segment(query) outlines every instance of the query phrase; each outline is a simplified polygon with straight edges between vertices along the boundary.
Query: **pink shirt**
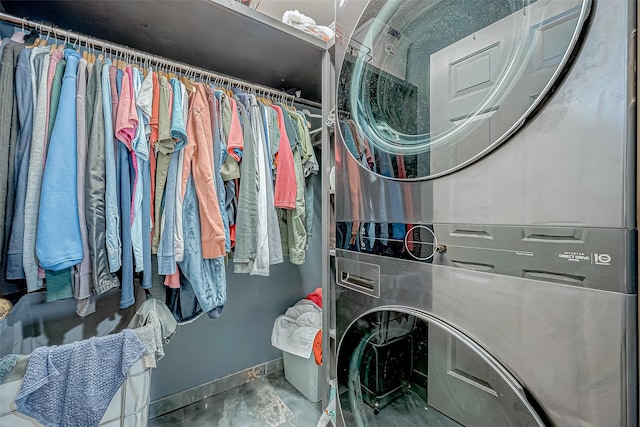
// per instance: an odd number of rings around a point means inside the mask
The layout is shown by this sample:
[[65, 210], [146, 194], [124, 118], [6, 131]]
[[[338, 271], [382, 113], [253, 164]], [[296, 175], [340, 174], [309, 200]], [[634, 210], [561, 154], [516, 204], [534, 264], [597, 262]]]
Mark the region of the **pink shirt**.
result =
[[115, 127], [115, 134], [119, 141], [123, 142], [131, 152], [132, 148], [132, 143], [136, 135], [138, 124], [138, 117], [135, 104], [135, 100], [133, 92], [132, 68], [128, 65], [123, 75], [121, 91], [117, 109]]
[[[49, 138], [48, 131], [48, 123], [50, 107], [51, 94], [54, 76], [57, 63], [63, 58], [63, 53], [59, 49], [55, 49], [53, 53], [51, 53], [50, 59], [50, 63], [47, 78], [47, 110], [45, 127], [44, 150], [45, 154], [47, 151], [47, 142]], [[44, 162], [46, 159], [46, 154], [43, 158]]]
[[[133, 181], [133, 194], [135, 194], [138, 183], [138, 165], [137, 158], [133, 150], [132, 142], [135, 138], [139, 124], [133, 86], [133, 72], [130, 66], [127, 66], [123, 75], [121, 91], [117, 109], [115, 127], [115, 134], [117, 139], [126, 145], [130, 153], [135, 177]], [[135, 215], [135, 205], [132, 197], [130, 205], [130, 223], [132, 223]]]
[[283, 113], [281, 107], [272, 105], [271, 107], [277, 112], [278, 118], [278, 126], [280, 130], [280, 135], [279, 148], [276, 159], [276, 180], [274, 192], [274, 203], [276, 207], [286, 209], [294, 209], [295, 207], [297, 189], [294, 162], [289, 140], [286, 131]]
[[241, 158], [237, 151], [242, 152], [243, 148], [243, 136], [238, 114], [237, 103], [233, 98], [229, 97], [231, 109], [231, 120], [227, 144], [227, 150], [229, 155], [238, 162], [239, 162]]

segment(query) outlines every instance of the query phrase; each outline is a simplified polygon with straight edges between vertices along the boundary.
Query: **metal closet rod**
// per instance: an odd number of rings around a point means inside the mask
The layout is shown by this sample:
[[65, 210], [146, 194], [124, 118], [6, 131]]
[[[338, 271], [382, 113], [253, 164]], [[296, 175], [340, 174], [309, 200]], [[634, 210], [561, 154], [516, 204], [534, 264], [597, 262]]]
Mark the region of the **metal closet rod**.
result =
[[174, 71], [181, 71], [182, 74], [213, 79], [251, 90], [266, 94], [292, 102], [319, 108], [323, 108], [320, 103], [291, 95], [273, 88], [230, 77], [226, 75], [216, 73], [163, 57], [148, 53], [104, 40], [95, 38], [49, 25], [35, 22], [27, 19], [0, 12], [0, 20], [25, 28], [29, 28], [38, 31], [42, 37], [46, 32], [47, 37], [51, 35], [58, 39], [66, 41], [74, 41], [93, 49], [97, 48], [104, 53], [118, 53], [142, 60], [146, 60], [157, 66], [163, 66]]

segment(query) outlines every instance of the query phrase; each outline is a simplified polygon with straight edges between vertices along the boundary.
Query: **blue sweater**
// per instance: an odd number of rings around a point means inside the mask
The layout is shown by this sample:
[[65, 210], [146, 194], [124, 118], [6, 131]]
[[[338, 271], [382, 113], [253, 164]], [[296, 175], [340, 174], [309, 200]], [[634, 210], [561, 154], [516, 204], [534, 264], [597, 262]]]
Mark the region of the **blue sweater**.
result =
[[83, 252], [78, 213], [76, 181], [77, 177], [76, 76], [80, 54], [68, 48], [65, 52], [66, 65], [62, 85], [58, 111], [53, 128], [48, 148], [42, 185], [37, 231], [36, 251], [41, 267], [48, 270], [59, 271], [80, 263], [83, 257]]

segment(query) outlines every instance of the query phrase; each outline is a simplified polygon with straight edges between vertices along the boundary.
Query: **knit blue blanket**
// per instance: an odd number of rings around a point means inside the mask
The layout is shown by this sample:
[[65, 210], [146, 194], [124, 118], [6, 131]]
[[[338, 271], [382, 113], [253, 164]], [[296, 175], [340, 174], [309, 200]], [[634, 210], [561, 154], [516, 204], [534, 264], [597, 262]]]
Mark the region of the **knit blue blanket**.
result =
[[11, 371], [20, 357], [20, 355], [16, 354], [10, 354], [0, 358], [0, 382], [8, 372]]
[[97, 426], [102, 418], [113, 397], [126, 378], [128, 370], [143, 356], [144, 347], [133, 331], [126, 329], [118, 334], [92, 338], [66, 345], [36, 348], [31, 355], [26, 370], [21, 388], [15, 400], [18, 411], [35, 419], [46, 426], [84, 427]]

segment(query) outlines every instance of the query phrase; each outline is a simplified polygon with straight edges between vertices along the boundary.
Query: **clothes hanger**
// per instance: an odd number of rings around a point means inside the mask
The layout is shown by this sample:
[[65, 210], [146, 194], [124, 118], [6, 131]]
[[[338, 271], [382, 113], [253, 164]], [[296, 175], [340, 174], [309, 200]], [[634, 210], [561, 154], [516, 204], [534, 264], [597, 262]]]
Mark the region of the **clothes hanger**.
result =
[[34, 31], [38, 34], [38, 36], [34, 41], [32, 45], [32, 47], [38, 47], [41, 41], [39, 28], [37, 22], [34, 27]]
[[93, 41], [89, 38], [88, 37], [86, 45], [87, 51], [87, 63], [91, 64], [95, 64], [96, 62], [96, 57], [95, 52], [94, 54], [95, 49], [93, 46]]
[[145, 79], [148, 75], [150, 71], [151, 72], [148, 61], [148, 59], [146, 56], [143, 58], [141, 58], [141, 66], [142, 70], [141, 70], [144, 77]]
[[25, 40], [28, 35], [25, 31], [25, 28], [26, 18], [22, 18], [21, 24], [21, 28], [20, 32], [15, 32], [11, 37], [12, 40], [18, 41], [23, 44]]
[[195, 82], [193, 82], [190, 78], [191, 74], [193, 74], [193, 69], [189, 68], [183, 76], [181, 76], [180, 80], [184, 85], [186, 89], [189, 93], [195, 93], [196, 91]]
[[119, 68], [124, 72], [126, 70], [127, 64], [125, 58], [126, 53], [123, 50], [120, 54]]
[[[95, 63], [96, 59], [95, 53], [95, 49], [92, 38], [90, 42], [91, 46], [91, 59], [92, 63]], [[104, 56], [105, 46], [101, 46], [101, 53], [99, 53], [97, 59], [98, 59], [102, 62], [104, 62], [105, 54]]]
[[63, 52], [66, 46], [69, 41], [70, 35], [71, 30], [68, 30], [64, 40], [62, 44], [61, 44], [57, 47], [59, 51]]
[[262, 98], [264, 102], [267, 106], [271, 106], [273, 104], [273, 100], [271, 98], [271, 94], [270, 94], [265, 90], [263, 90], [262, 93]]
[[167, 80], [168, 80], [167, 68], [166, 64], [162, 63], [160, 63], [160, 71], [159, 75]]
[[140, 71], [138, 54], [130, 52], [129, 55], [130, 60], [129, 65], [130, 65], [132, 69], [136, 69], [136, 70]]
[[[85, 42], [85, 47], [83, 51], [82, 52], [82, 58], [89, 63], [89, 51], [88, 38]], [[82, 44], [80, 41], [80, 49], [82, 49]]]
[[90, 45], [90, 62], [95, 63], [98, 57], [103, 63], [104, 59], [104, 53], [103, 55], [104, 50], [104, 46], [101, 46], [101, 51], [96, 58], [95, 50], [96, 52], [96, 49], [93, 40], [94, 39], [90, 39], [89, 41]]
[[[57, 46], [55, 42], [56, 41], [54, 37], [54, 41], [51, 43], [50, 48], [50, 54], [54, 54], [53, 53], [57, 48]], [[47, 36], [47, 41], [49, 38], [49, 33]]]
[[37, 37], [33, 44], [33, 47], [39, 47], [43, 41], [41, 37], [42, 32], [42, 28], [41, 24], [36, 24], [35, 29], [35, 30], [38, 34], [38, 39]]
[[316, 114], [312, 113], [307, 109], [302, 109], [301, 112], [305, 114], [308, 117], [322, 118], [323, 116], [320, 114]]

